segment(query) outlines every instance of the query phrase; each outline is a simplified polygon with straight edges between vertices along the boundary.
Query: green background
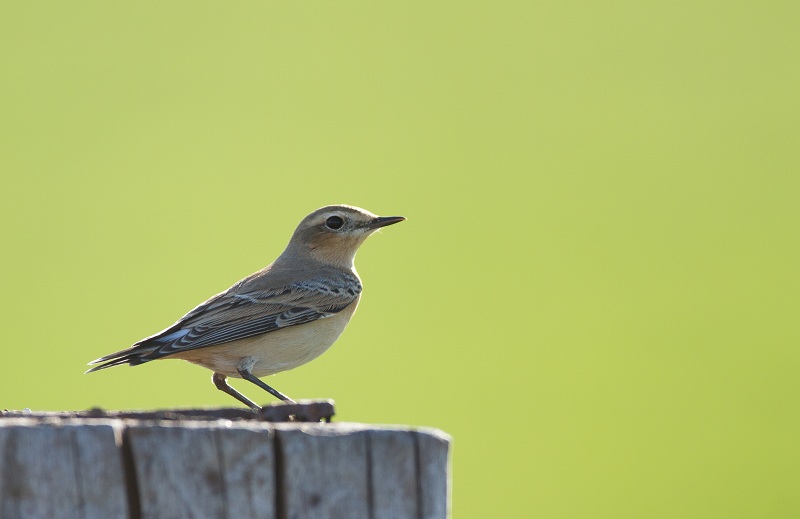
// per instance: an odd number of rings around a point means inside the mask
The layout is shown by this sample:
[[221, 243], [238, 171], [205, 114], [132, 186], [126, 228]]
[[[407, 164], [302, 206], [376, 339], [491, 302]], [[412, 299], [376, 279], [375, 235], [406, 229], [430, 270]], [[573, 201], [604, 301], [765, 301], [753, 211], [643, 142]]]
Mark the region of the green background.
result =
[[[626, 1], [596, 2], [3, 2], [0, 6], [0, 139], [3, 345], [0, 408], [40, 410], [234, 405], [232, 399], [214, 389], [207, 371], [184, 362], [166, 361], [83, 376], [86, 362], [164, 328], [198, 303], [274, 259], [303, 215], [324, 204], [347, 203], [409, 220], [367, 240], [356, 261], [366, 292], [351, 326], [327, 354], [305, 367], [266, 380], [295, 398], [334, 397], [340, 420], [434, 426], [454, 435], [453, 500], [455, 517], [631, 518], [792, 517], [800, 516], [800, 325], [800, 155], [800, 3], [793, 1]], [[256, 388], [234, 381], [246, 394], [268, 401]]]

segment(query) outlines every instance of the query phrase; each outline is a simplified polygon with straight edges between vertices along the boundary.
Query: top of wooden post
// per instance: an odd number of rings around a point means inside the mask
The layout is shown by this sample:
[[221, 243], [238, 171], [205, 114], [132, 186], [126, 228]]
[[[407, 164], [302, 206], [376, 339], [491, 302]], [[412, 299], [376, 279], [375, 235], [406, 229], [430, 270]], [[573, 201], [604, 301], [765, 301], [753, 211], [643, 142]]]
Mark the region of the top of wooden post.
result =
[[141, 412], [22, 413], [8, 412], [0, 413], [0, 518], [112, 518], [261, 517], [279, 519], [310, 517], [344, 517], [350, 519], [444, 519], [449, 516], [449, 470], [450, 436], [436, 429], [344, 423], [275, 423], [253, 418], [253, 413], [243, 408]]

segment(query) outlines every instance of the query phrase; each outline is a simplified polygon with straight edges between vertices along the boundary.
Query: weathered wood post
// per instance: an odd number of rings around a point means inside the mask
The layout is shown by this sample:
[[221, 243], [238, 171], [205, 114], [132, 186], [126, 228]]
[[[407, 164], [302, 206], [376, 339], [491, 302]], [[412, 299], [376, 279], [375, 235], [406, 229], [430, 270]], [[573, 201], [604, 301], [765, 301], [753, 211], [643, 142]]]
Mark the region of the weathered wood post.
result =
[[449, 437], [438, 430], [342, 423], [275, 423], [253, 420], [250, 411], [228, 409], [186, 413], [8, 413], [0, 414], [0, 519], [74, 518], [96, 519], [243, 518], [444, 519], [449, 516]]

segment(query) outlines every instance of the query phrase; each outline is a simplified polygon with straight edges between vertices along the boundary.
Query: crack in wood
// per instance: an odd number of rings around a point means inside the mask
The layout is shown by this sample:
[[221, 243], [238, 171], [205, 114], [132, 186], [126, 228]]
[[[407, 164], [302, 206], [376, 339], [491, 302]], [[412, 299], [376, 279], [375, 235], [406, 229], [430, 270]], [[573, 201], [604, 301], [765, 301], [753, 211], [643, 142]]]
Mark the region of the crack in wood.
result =
[[130, 439], [130, 430], [124, 427], [121, 432], [121, 440], [120, 451], [122, 460], [127, 496], [129, 519], [141, 519], [141, 508], [140, 495], [136, 471], [136, 462]]

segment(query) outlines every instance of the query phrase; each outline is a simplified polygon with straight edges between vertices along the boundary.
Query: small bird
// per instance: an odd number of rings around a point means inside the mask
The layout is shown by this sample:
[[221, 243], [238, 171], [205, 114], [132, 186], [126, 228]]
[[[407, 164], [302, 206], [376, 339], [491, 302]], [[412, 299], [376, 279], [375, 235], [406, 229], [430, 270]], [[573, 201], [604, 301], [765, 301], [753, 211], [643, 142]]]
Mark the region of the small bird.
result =
[[132, 366], [163, 358], [183, 359], [213, 371], [212, 381], [217, 388], [257, 411], [260, 407], [228, 384], [227, 377], [241, 378], [255, 384], [286, 403], [295, 402], [258, 378], [298, 367], [314, 359], [326, 351], [341, 334], [356, 310], [363, 287], [354, 265], [354, 258], [358, 248], [368, 236], [380, 228], [406, 220], [402, 216], [380, 217], [363, 209], [346, 205], [331, 205], [316, 210], [302, 220], [282, 254], [272, 263], [197, 306], [171, 326], [134, 344], [130, 348], [96, 359], [88, 364], [99, 364], [85, 373], [127, 363]]

